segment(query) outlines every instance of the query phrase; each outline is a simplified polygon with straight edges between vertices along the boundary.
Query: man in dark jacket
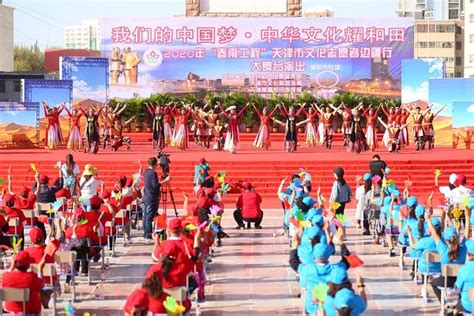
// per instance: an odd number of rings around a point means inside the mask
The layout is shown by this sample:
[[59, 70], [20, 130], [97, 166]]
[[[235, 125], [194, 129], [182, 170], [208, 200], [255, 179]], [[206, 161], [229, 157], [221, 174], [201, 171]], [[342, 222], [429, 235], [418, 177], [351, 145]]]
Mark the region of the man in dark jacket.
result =
[[157, 212], [159, 205], [160, 191], [161, 185], [165, 183], [171, 179], [168, 177], [160, 182], [157, 175], [156, 170], [158, 164], [158, 160], [154, 157], [148, 158], [148, 168], [144, 172], [143, 205], [144, 203], [144, 216], [143, 221], [145, 242], [153, 243], [152, 234], [152, 226], [154, 218], [157, 214]]
[[386, 167], [387, 167], [386, 163], [382, 160], [381, 160], [379, 155], [375, 155], [374, 154], [373, 159], [369, 164], [370, 172], [372, 176], [372, 177], [376, 175], [380, 176], [382, 179], [384, 176], [384, 172]]

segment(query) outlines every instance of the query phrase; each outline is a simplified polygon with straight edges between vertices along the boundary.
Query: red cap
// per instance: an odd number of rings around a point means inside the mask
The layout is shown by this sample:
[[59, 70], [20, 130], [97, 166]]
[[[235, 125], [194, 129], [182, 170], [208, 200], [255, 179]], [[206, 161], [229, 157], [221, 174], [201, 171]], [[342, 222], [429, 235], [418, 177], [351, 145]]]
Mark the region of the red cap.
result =
[[205, 158], [201, 158], [199, 161], [201, 165], [202, 164], [206, 163], [206, 159]]
[[127, 179], [125, 186], [127, 187], [131, 187], [133, 183], [133, 179]]
[[28, 252], [24, 251], [20, 251], [15, 257], [15, 261], [18, 267], [19, 266], [24, 267], [34, 263], [34, 261], [30, 256]]
[[246, 190], [248, 190], [252, 188], [251, 183], [247, 181], [242, 183], [242, 187]]
[[182, 229], [182, 223], [180, 219], [176, 218], [172, 219], [168, 222], [168, 228], [171, 230], [178, 230]]
[[63, 197], [67, 199], [69, 199], [71, 198], [71, 194], [69, 190], [64, 188], [61, 189], [55, 193], [55, 197], [57, 198], [61, 198]]
[[127, 303], [126, 304], [128, 308], [132, 309], [138, 306], [146, 309], [147, 308], [149, 304], [149, 299], [146, 290], [140, 289], [131, 293], [127, 299]]
[[29, 194], [30, 190], [31, 191], [28, 187], [24, 186], [20, 191], [20, 195], [24, 196]]
[[103, 202], [102, 199], [97, 196], [93, 196], [90, 200], [90, 202], [91, 208], [96, 209], [98, 209], [102, 203]]
[[101, 195], [100, 198], [103, 199], [110, 199], [111, 197], [111, 193], [109, 191], [105, 190], [104, 190]]
[[6, 203], [9, 202], [14, 203], [15, 201], [15, 196], [8, 193], [6, 193], [3, 197], [3, 206], [6, 207]]
[[31, 229], [29, 234], [31, 242], [33, 243], [37, 243], [43, 241], [44, 237], [44, 235], [40, 228], [39, 228], [35, 226]]
[[456, 180], [455, 182], [455, 186], [457, 187], [461, 185], [465, 185], [467, 183], [467, 179], [465, 175], [458, 175]]
[[44, 183], [48, 183], [49, 181], [49, 177], [46, 175], [42, 175], [40, 178], [40, 182], [44, 184]]

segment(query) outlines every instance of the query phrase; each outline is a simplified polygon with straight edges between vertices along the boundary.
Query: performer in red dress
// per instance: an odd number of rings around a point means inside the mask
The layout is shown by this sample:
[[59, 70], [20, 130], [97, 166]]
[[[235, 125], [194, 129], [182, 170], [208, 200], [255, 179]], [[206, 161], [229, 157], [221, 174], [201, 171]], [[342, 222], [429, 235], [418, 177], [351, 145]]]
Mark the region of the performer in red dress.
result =
[[333, 131], [333, 122], [335, 114], [344, 104], [338, 105], [340, 106], [333, 111], [329, 106], [324, 108], [319, 108], [317, 104], [314, 104], [315, 109], [320, 113], [321, 122], [319, 126], [320, 139], [327, 149], [330, 149], [332, 145]]
[[67, 112], [70, 119], [71, 125], [71, 126], [68, 139], [67, 148], [73, 151], [80, 150], [83, 146], [82, 137], [80, 131], [80, 127], [79, 123], [81, 118], [83, 114], [74, 109], [73, 109], [72, 113], [66, 108], [65, 107], [66, 112]]
[[[382, 110], [387, 117], [387, 124], [390, 125], [393, 123], [397, 122], [398, 116], [398, 111], [400, 110], [393, 108], [395, 107], [389, 107], [391, 108], [387, 110], [384, 106], [385, 105], [388, 109], [388, 105], [386, 103], [384, 104], [379, 104], [382, 109]], [[384, 135], [382, 141], [385, 146], [388, 147], [390, 138], [387, 130], [385, 130]]]
[[252, 105], [261, 122], [257, 135], [252, 145], [257, 148], [268, 150], [271, 144], [270, 137], [270, 120], [275, 112], [278, 108], [278, 104], [269, 115], [267, 107], [263, 107], [262, 113], [260, 113], [257, 107], [253, 103]]
[[304, 109], [305, 104], [303, 104], [303, 105], [299, 111], [301, 111], [305, 114], [306, 118], [305, 120], [297, 124], [306, 124], [304, 137], [306, 145], [310, 147], [312, 146], [316, 146], [318, 142], [318, 132], [315, 123], [315, 117], [317, 116], [319, 121], [320, 120], [320, 116], [319, 112], [315, 111], [311, 106], [307, 112], [305, 108]]
[[364, 112], [363, 114], [366, 118], [367, 122], [366, 127], [366, 133], [365, 133], [367, 144], [370, 150], [373, 151], [378, 147], [378, 140], [377, 136], [376, 127], [375, 127], [378, 115], [381, 105], [380, 105], [378, 109], [374, 112], [373, 108], [369, 106]]
[[425, 110], [425, 112], [423, 116], [423, 127], [425, 138], [425, 144], [427, 141], [428, 145], [428, 149], [430, 149], [430, 150], [434, 148], [435, 133], [433, 125], [433, 122], [436, 116], [442, 111], [443, 111], [446, 106], [445, 105], [440, 108], [437, 112], [433, 113], [431, 111], [432, 104]]
[[228, 120], [228, 125], [226, 137], [224, 146], [224, 150], [228, 151], [232, 154], [236, 152], [239, 147], [239, 133], [238, 122], [244, 113], [246, 109], [251, 105], [248, 102], [237, 114], [236, 106], [230, 106], [226, 111], [219, 102], [217, 102], [218, 107], [219, 107]]
[[62, 111], [65, 107], [65, 103], [64, 103], [58, 107], [53, 108], [49, 108], [48, 104], [43, 100], [43, 107], [45, 116], [47, 120], [47, 123], [45, 139], [45, 147], [50, 150], [57, 149], [58, 145], [63, 142], [62, 132], [60, 127], [59, 116]]
[[171, 107], [171, 103], [167, 103], [164, 109], [163, 125], [164, 135], [164, 142], [165, 146], [170, 146], [173, 134], [171, 124], [171, 120], [173, 116], [173, 112], [176, 108], [176, 102], [173, 107]]
[[172, 146], [182, 150], [189, 148], [189, 140], [188, 127], [187, 123], [192, 112], [191, 108], [189, 106], [185, 106], [179, 110], [179, 115], [174, 116], [175, 120], [175, 133], [174, 133], [171, 145]]
[[408, 146], [409, 144], [409, 135], [408, 128], [406, 124], [410, 115], [410, 111], [406, 109], [406, 108], [402, 106], [400, 112], [398, 116], [398, 125], [403, 126], [405, 127], [401, 128], [400, 135], [400, 141], [401, 147]]

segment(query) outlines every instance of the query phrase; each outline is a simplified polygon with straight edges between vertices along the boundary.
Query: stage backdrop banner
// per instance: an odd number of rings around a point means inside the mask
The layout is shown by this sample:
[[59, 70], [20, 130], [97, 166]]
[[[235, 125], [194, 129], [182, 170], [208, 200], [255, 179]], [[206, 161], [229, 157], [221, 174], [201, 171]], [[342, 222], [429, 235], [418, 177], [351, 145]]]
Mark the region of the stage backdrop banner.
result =
[[437, 131], [441, 131], [442, 138], [436, 137], [436, 143], [439, 143], [438, 140], [442, 140], [442, 145], [454, 144], [455, 139], [453, 139], [453, 102], [460, 100], [468, 100], [472, 99], [474, 88], [474, 78], [451, 78], [447, 79], [429, 79], [429, 103], [433, 105], [433, 110], [435, 111], [445, 104], [446, 108], [440, 113], [438, 118], [435, 119], [435, 128]]
[[471, 144], [473, 140], [474, 126], [474, 100], [469, 101], [453, 101], [453, 147], [461, 149], [472, 149]]
[[326, 18], [322, 19], [306, 18], [185, 18], [105, 18], [101, 20], [102, 55], [110, 58], [110, 97], [147, 96], [152, 93], [173, 93], [177, 94], [198, 93], [205, 91], [242, 91], [255, 92], [267, 97], [273, 94], [298, 94], [305, 90], [315, 95], [327, 97], [343, 92], [348, 92], [385, 97], [400, 97], [401, 83], [401, 60], [413, 58], [413, 18]]
[[[72, 99], [72, 94], [73, 84], [72, 80], [33, 80], [27, 79], [22, 81], [22, 96], [24, 102], [36, 102], [40, 104], [40, 122], [39, 126], [40, 130], [40, 140], [44, 140], [47, 123], [42, 103], [44, 101], [51, 107], [55, 107], [59, 106], [65, 102], [68, 109], [71, 109]], [[60, 117], [60, 124], [64, 137], [69, 133], [69, 116], [63, 111]]]
[[0, 102], [0, 148], [26, 148], [36, 146], [39, 142], [39, 103], [29, 102]]
[[91, 57], [60, 57], [60, 78], [64, 80], [72, 80], [73, 84], [73, 105], [86, 101], [101, 103], [107, 102], [108, 94], [109, 64], [109, 58]]

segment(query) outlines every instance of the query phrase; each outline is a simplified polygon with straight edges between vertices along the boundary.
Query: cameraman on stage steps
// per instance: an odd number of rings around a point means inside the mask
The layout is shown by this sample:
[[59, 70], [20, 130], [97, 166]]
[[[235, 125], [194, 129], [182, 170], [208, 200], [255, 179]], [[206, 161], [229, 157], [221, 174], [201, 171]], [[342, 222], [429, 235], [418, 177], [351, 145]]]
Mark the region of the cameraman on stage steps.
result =
[[167, 176], [159, 182], [158, 177], [156, 170], [158, 163], [157, 158], [151, 156], [148, 160], [148, 168], [144, 172], [144, 187], [143, 192], [144, 214], [143, 222], [145, 243], [153, 243], [152, 234], [152, 226], [154, 217], [157, 215], [157, 211], [159, 206], [159, 202], [161, 185], [169, 181], [171, 177]]

